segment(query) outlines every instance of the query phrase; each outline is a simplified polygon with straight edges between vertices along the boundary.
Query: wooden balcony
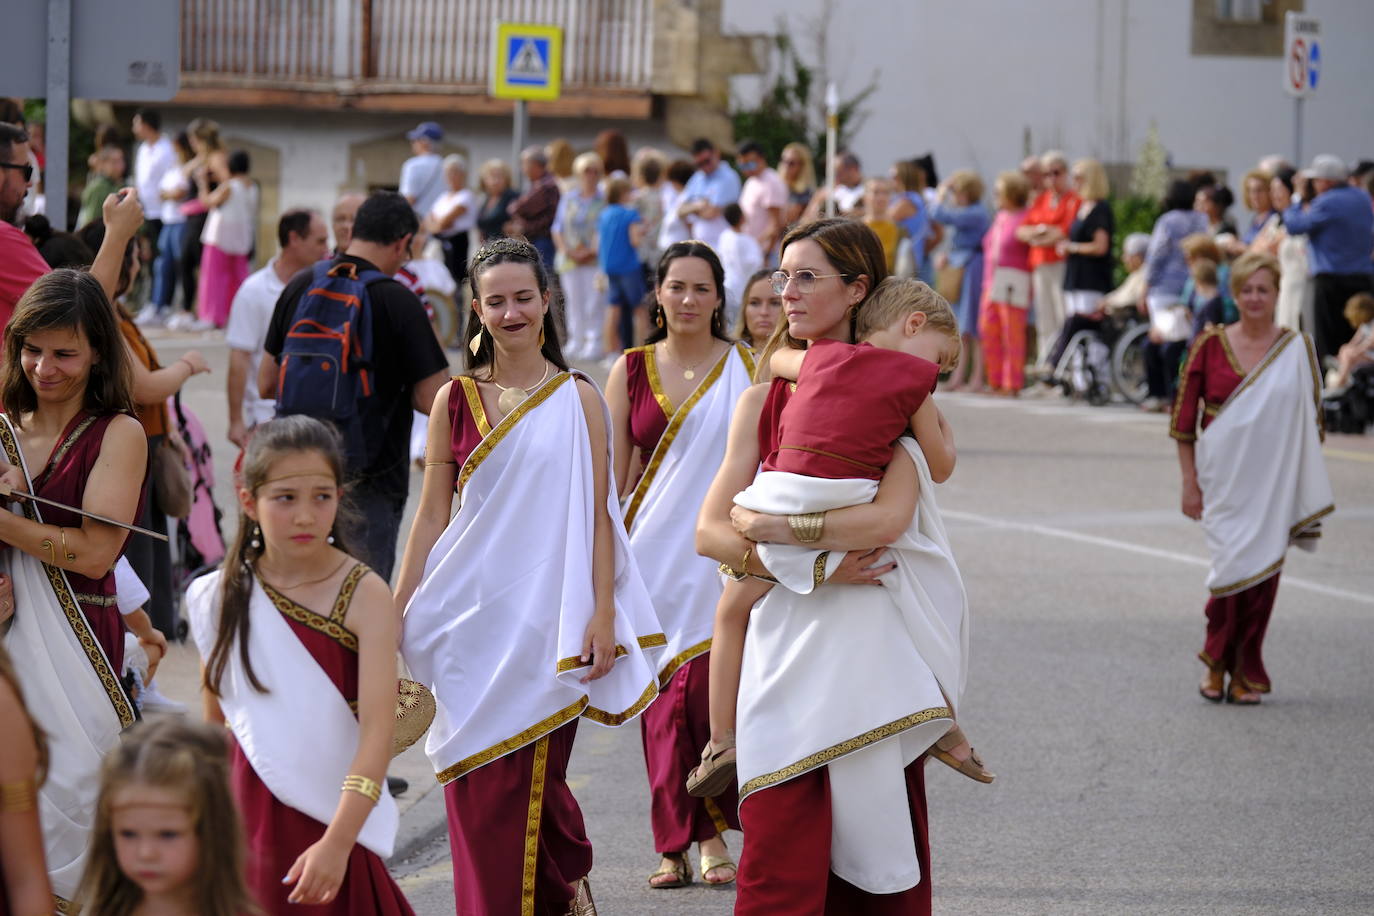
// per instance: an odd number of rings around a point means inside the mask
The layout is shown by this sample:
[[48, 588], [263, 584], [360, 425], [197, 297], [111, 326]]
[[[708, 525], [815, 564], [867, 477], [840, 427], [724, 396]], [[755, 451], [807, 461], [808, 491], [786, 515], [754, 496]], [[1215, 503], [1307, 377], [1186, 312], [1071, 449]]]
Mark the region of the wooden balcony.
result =
[[495, 21], [555, 23], [564, 29], [562, 98], [554, 102], [530, 102], [532, 115], [642, 119], [650, 115], [653, 68], [653, 0], [182, 0], [181, 89], [174, 104], [329, 109], [422, 113], [504, 114], [512, 103], [487, 97], [488, 72]]

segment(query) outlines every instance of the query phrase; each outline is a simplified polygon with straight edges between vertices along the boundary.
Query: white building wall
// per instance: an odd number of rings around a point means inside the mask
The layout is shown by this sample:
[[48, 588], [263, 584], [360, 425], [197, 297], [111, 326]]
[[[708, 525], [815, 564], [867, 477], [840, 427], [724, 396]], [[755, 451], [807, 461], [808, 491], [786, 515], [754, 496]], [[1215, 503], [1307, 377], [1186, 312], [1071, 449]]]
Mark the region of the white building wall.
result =
[[[844, 99], [856, 94], [875, 74], [878, 88], [866, 105], [871, 115], [851, 143], [869, 173], [884, 173], [892, 161], [933, 150], [940, 174], [970, 166], [988, 175], [1019, 162], [1028, 131], [1033, 152], [1059, 146], [1071, 156], [1091, 155], [1109, 162], [1134, 162], [1152, 120], [1176, 165], [1224, 168], [1234, 181], [1266, 153], [1293, 155], [1293, 100], [1282, 92], [1280, 58], [1195, 57], [1190, 54], [1192, 4], [1187, 0], [835, 0], [828, 30], [817, 19], [826, 0], [725, 0], [725, 31], [774, 33], [783, 17], [809, 61], [815, 34], [827, 34], [830, 69]], [[1318, 93], [1306, 102], [1303, 156], [1333, 152], [1347, 159], [1374, 157], [1374, 3], [1369, 0], [1307, 0], [1306, 11], [1321, 18], [1323, 67]], [[737, 77], [734, 88], [741, 99], [756, 97], [761, 80]]]

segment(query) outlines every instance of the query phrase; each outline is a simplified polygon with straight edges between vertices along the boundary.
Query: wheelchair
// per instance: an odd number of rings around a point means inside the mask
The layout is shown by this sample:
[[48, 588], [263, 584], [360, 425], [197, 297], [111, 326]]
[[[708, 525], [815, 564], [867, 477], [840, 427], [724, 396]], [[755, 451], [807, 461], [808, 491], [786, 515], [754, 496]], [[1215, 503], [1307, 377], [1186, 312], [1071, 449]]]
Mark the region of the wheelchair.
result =
[[1101, 406], [1110, 402], [1114, 391], [1133, 404], [1141, 404], [1147, 395], [1147, 383], [1143, 347], [1147, 339], [1149, 325], [1134, 306], [1122, 306], [1108, 311], [1096, 327], [1079, 330], [1069, 340], [1053, 375], [1066, 397], [1083, 399], [1093, 406]]

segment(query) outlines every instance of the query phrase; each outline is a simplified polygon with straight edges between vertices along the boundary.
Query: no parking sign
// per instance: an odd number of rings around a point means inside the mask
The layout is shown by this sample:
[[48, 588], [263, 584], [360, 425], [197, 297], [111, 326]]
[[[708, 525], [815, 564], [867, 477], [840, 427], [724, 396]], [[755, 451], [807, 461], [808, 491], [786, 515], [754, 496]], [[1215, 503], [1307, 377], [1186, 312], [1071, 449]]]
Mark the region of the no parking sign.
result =
[[1285, 18], [1285, 31], [1283, 73], [1284, 89], [1291, 96], [1301, 98], [1311, 95], [1318, 87], [1322, 61], [1320, 23], [1317, 18], [1289, 11]]

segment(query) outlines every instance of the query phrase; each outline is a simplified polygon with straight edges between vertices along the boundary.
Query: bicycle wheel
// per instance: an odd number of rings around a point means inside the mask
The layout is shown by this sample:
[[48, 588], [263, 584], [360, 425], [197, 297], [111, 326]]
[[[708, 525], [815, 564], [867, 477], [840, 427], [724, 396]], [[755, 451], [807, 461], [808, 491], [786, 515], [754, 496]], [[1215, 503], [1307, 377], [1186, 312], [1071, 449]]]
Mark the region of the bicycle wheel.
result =
[[1148, 341], [1149, 323], [1140, 323], [1125, 331], [1118, 339], [1113, 349], [1111, 366], [1113, 386], [1131, 403], [1140, 405], [1148, 395], [1148, 387], [1143, 345]]

